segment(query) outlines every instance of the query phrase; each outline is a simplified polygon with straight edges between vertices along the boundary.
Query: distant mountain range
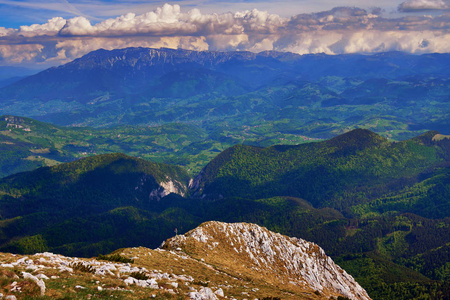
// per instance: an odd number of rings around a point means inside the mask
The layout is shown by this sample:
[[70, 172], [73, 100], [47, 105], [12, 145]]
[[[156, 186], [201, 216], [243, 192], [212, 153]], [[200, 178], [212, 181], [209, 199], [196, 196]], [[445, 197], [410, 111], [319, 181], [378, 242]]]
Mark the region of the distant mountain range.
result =
[[205, 128], [213, 124], [221, 123], [233, 127], [240, 126], [261, 125], [262, 119], [276, 128], [280, 126], [279, 122], [290, 123], [279, 129], [285, 133], [292, 132], [319, 137], [331, 137], [348, 129], [363, 125], [378, 132], [390, 131], [394, 138], [406, 138], [417, 135], [410, 133], [419, 130], [438, 130], [443, 132], [450, 127], [448, 122], [450, 85], [448, 80], [450, 73], [450, 54], [428, 54], [419, 56], [396, 52], [367, 55], [298, 55], [290, 53], [270, 52], [253, 53], [247, 52], [202, 52], [167, 49], [129, 48], [109, 51], [97, 50], [62, 66], [51, 68], [0, 89], [0, 113], [27, 116], [61, 125], [87, 125], [102, 127], [120, 124], [143, 125], [159, 125], [171, 122], [195, 122]]
[[17, 67], [4, 66], [0, 66], [0, 88], [7, 86], [27, 77], [35, 74], [42, 70], [43, 69], [32, 69]]

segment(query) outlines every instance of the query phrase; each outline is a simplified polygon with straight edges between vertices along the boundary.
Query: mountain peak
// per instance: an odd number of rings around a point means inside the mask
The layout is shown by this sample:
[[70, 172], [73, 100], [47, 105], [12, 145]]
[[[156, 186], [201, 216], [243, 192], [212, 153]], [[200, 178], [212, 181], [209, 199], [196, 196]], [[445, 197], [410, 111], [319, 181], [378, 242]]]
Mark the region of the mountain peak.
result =
[[335, 137], [325, 142], [328, 146], [332, 146], [337, 147], [343, 151], [348, 152], [352, 152], [369, 148], [380, 145], [381, 144], [387, 142], [387, 140], [381, 136], [367, 129], [358, 128], [348, 132]]
[[418, 136], [411, 139], [413, 141], [415, 141], [425, 145], [432, 145], [434, 141], [436, 141], [437, 140], [439, 136], [441, 136], [440, 132], [436, 131], [428, 131]]
[[227, 273], [243, 274], [266, 282], [275, 286], [288, 286], [291, 290], [306, 292], [319, 293], [328, 297], [333, 296], [343, 296], [353, 299], [370, 299], [365, 290], [348, 274], [333, 262], [318, 245], [297, 238], [284, 236], [254, 224], [244, 223], [227, 223], [212, 221], [205, 223], [183, 235], [179, 235], [168, 240], [161, 246], [165, 249], [180, 249], [200, 260], [223, 269]]
[[8, 284], [11, 289], [3, 289], [2, 292], [11, 293], [20, 292], [21, 297], [35, 297], [39, 294], [42, 296], [64, 298], [89, 298], [88, 294], [96, 294], [103, 298], [138, 299], [148, 298], [169, 299], [265, 299], [292, 299], [335, 299], [343, 296], [352, 299], [370, 299], [366, 292], [346, 273], [332, 262], [317, 245], [271, 232], [255, 224], [241, 223], [230, 224], [212, 221], [205, 223], [184, 235], [177, 236], [166, 241], [163, 248], [152, 250], [144, 247], [122, 248], [109, 255], [101, 255], [96, 259], [71, 257], [45, 252], [26, 256], [4, 253], [0, 254], [0, 266], [2, 279], [8, 278]]

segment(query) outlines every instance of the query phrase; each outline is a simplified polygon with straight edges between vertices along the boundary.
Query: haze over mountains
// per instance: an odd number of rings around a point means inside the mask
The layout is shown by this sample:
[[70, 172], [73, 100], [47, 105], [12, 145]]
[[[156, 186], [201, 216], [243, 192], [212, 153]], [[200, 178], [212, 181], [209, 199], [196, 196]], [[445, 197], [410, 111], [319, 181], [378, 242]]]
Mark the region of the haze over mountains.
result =
[[342, 132], [344, 128], [359, 126], [369, 126], [376, 131], [394, 130], [393, 138], [405, 138], [415, 136], [410, 131], [423, 130], [444, 130], [449, 127], [447, 115], [448, 108], [450, 56], [446, 54], [434, 54], [414, 55], [398, 52], [393, 52], [370, 55], [299, 55], [281, 52], [262, 52], [258, 54], [247, 52], [222, 52], [137, 48], [128, 48], [109, 51], [97, 50], [67, 64], [47, 70], [6, 87], [0, 90], [0, 113], [27, 116], [61, 125], [72, 125], [109, 126], [121, 124], [155, 125], [171, 122], [196, 122], [204, 127], [222, 122], [226, 125], [260, 125], [262, 119], [273, 124], [284, 120], [294, 123], [290, 126], [285, 126], [284, 131], [299, 132], [316, 137], [330, 137]]

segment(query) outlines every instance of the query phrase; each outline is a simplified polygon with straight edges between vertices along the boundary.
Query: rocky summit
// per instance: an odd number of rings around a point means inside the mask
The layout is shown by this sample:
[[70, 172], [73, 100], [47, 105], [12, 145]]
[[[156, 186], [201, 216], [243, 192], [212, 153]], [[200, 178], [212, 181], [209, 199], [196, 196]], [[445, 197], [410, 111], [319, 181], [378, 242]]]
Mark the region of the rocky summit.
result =
[[184, 235], [177, 236], [166, 241], [161, 247], [168, 249], [177, 249], [190, 254], [191, 256], [237, 277], [251, 278], [256, 281], [265, 282], [268, 286], [281, 287], [297, 295], [310, 292], [317, 295], [322, 295], [327, 297], [342, 296], [352, 299], [370, 299], [365, 290], [348, 274], [333, 262], [318, 245], [296, 238], [284, 236], [270, 231], [255, 224], [241, 223], [227, 223], [211, 221], [203, 224]]
[[0, 294], [7, 299], [19, 299], [33, 297], [40, 299], [91, 299], [95, 298], [146, 299], [150, 298], [163, 299], [309, 299], [371, 299], [354, 279], [333, 262], [319, 246], [300, 239], [287, 237], [253, 224], [241, 223], [230, 224], [212, 221], [205, 223], [184, 235], [178, 235], [164, 242], [160, 249], [152, 250], [144, 247], [121, 249], [109, 255], [89, 259], [83, 258], [73, 258], [46, 252], [27, 256], [4, 253], [0, 253]]

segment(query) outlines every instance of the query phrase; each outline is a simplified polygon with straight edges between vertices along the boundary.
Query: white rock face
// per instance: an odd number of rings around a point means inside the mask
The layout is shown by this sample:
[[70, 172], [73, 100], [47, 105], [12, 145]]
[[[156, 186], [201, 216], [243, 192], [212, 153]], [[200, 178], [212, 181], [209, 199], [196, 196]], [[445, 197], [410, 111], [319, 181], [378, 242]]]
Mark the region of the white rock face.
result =
[[199, 292], [190, 292], [189, 295], [190, 299], [193, 300], [218, 300], [217, 296], [213, 293], [211, 289], [207, 287], [203, 287], [205, 288], [201, 288]]
[[[148, 197], [151, 200], [156, 200], [158, 201], [171, 193], [175, 193], [184, 197], [187, 191], [187, 185], [168, 176], [164, 179], [157, 183], [159, 186], [151, 191]], [[137, 182], [136, 181], [135, 191], [144, 192], [146, 186], [150, 181], [153, 186], [156, 179], [149, 175], [144, 175], [139, 178]]]
[[156, 289], [158, 289], [159, 288], [156, 280], [153, 278], [146, 280], [139, 280], [132, 277], [128, 277], [128, 278], [124, 280], [124, 283], [128, 285], [132, 285], [134, 284], [138, 286], [151, 288]]
[[220, 288], [213, 293], [217, 295], [217, 296], [224, 297], [224, 293], [222, 289], [223, 288]]
[[182, 191], [181, 191], [175, 186], [174, 182], [170, 180], [171, 181], [165, 182], [160, 182], [160, 184], [164, 189], [164, 190], [167, 195], [171, 193], [182, 193]]
[[[184, 235], [177, 236], [167, 241], [167, 245], [174, 248], [182, 246], [187, 240], [192, 239], [205, 244], [210, 251], [216, 247], [226, 247], [235, 251], [239, 254], [243, 261], [248, 261], [248, 267], [260, 272], [272, 272], [279, 275], [281, 281], [300, 286], [308, 286], [317, 291], [328, 291], [340, 294], [351, 299], [357, 299], [366, 300], [370, 299], [367, 293], [353, 278], [337, 265], [325, 253], [319, 246], [301, 239], [287, 237], [254, 224], [238, 223], [207, 222]], [[218, 237], [222, 237], [219, 244]]]
[[183, 184], [175, 180], [171, 180], [170, 178], [166, 178], [167, 181], [162, 181], [158, 184], [161, 186], [156, 189], [152, 190], [149, 196], [150, 199], [155, 199], [159, 201], [162, 198], [170, 194], [170, 193], [174, 193], [183, 196], [185, 196], [185, 192], [186, 192]]
[[204, 173], [203, 169], [195, 178], [190, 180], [188, 186], [189, 189], [195, 192], [200, 189], [200, 183], [203, 178]]

